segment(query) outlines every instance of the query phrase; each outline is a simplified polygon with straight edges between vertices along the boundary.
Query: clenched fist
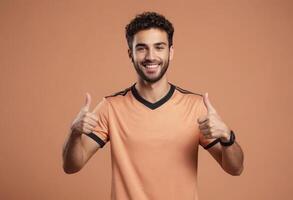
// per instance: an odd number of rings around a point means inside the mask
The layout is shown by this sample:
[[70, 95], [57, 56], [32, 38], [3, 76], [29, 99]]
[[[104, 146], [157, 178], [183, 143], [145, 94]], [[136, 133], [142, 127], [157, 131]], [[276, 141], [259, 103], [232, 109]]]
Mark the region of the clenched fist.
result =
[[208, 94], [206, 92], [203, 97], [203, 99], [205, 106], [207, 110], [207, 115], [203, 117], [198, 118], [198, 122], [200, 131], [205, 137], [209, 139], [214, 138], [219, 138], [223, 141], [229, 141], [230, 135], [230, 130], [226, 124], [223, 121], [212, 105], [208, 98]]
[[89, 93], [86, 93], [86, 100], [85, 104], [81, 109], [77, 116], [74, 120], [71, 126], [72, 133], [75, 134], [84, 134], [82, 133], [88, 134], [92, 132], [97, 125], [97, 117], [95, 113], [97, 106], [95, 108], [91, 113], [90, 111], [91, 97]]

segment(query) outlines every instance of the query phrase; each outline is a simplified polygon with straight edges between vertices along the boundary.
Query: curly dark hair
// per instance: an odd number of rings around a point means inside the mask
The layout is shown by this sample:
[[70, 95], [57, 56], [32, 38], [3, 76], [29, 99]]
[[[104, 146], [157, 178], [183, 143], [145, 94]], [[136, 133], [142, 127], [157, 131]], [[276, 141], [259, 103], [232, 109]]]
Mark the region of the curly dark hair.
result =
[[127, 42], [130, 49], [132, 49], [132, 44], [134, 35], [138, 32], [142, 30], [146, 30], [152, 28], [158, 28], [167, 32], [168, 38], [169, 47], [171, 47], [173, 43], [173, 39], [174, 29], [172, 23], [169, 21], [162, 15], [155, 12], [143, 12], [143, 13], [136, 15], [136, 17], [130, 21], [130, 23], [125, 27], [126, 35]]

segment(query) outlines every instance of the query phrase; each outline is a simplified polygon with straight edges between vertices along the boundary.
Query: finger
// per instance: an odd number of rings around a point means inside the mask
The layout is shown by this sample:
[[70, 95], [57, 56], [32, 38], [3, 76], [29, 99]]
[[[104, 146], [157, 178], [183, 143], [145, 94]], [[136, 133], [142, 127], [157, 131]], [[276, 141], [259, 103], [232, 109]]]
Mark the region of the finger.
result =
[[97, 122], [93, 120], [90, 118], [86, 118], [84, 121], [84, 123], [89, 125], [94, 128], [97, 126]]
[[94, 113], [89, 113], [91, 112], [87, 113], [87, 116], [93, 120], [96, 121], [98, 121], [98, 118], [96, 114]]
[[90, 118], [95, 121], [99, 121], [98, 120], [97, 114], [89, 112], [85, 112], [84, 114], [83, 112], [83, 118]]
[[199, 124], [199, 126], [206, 126], [210, 128], [214, 126], [214, 122], [210, 119], [209, 119], [205, 121], [204, 122]]
[[210, 129], [203, 129], [205, 130], [201, 130], [202, 135], [206, 138], [212, 138], [212, 136], [209, 130]]
[[88, 124], [84, 124], [82, 130], [83, 132], [88, 133], [92, 132], [92, 131], [96, 128]]
[[208, 128], [210, 128], [209, 124], [207, 123], [202, 123], [204, 124], [200, 124], [199, 127], [200, 130]]
[[209, 125], [209, 120], [205, 120], [207, 121], [204, 121], [198, 124], [199, 127]]
[[83, 110], [88, 112], [90, 108], [91, 101], [91, 97], [89, 93], [86, 93], [86, 99], [85, 104], [83, 108]]
[[200, 129], [200, 132], [204, 134], [210, 134], [211, 132], [212, 131], [208, 128], [202, 128], [204, 129]]
[[202, 116], [197, 119], [197, 120], [199, 124], [204, 123], [207, 121], [208, 121], [208, 117], [204, 116]]
[[212, 105], [208, 97], [208, 93], [205, 93], [203, 97], [203, 100], [205, 105], [207, 109], [208, 114], [212, 113], [216, 113], [216, 111], [214, 107]]
[[211, 130], [210, 128], [208, 128], [204, 129], [200, 130], [200, 131], [204, 136], [213, 138], [214, 137], [213, 134], [214, 134]]
[[86, 134], [87, 134], [91, 133], [93, 129], [91, 128], [87, 128], [85, 127], [82, 132]]
[[213, 139], [214, 138], [211, 134], [207, 134], [203, 136], [207, 139]]

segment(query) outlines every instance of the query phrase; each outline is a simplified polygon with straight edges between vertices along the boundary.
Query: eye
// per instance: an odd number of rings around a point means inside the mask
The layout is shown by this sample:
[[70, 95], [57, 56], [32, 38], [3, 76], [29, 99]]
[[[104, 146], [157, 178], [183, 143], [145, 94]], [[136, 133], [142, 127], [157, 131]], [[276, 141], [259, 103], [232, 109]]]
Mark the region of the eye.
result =
[[161, 50], [165, 48], [162, 46], [157, 46], [156, 49]]
[[136, 50], [138, 51], [142, 51], [146, 49], [143, 47], [137, 47]]

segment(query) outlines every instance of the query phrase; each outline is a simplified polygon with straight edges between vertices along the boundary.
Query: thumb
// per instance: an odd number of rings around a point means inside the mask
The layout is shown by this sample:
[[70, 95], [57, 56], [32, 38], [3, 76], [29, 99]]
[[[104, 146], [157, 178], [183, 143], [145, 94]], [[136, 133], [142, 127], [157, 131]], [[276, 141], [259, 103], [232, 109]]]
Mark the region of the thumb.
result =
[[90, 108], [91, 101], [91, 97], [89, 93], [86, 93], [86, 97], [85, 104], [83, 108], [83, 110], [88, 112]]
[[212, 105], [208, 97], [208, 93], [205, 93], [203, 97], [203, 100], [205, 105], [207, 109], [207, 112], [210, 113], [216, 113], [216, 111], [214, 107]]

